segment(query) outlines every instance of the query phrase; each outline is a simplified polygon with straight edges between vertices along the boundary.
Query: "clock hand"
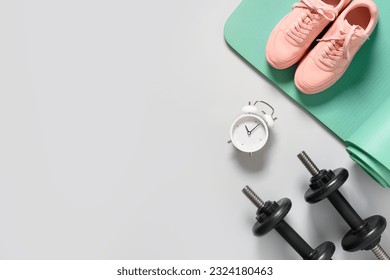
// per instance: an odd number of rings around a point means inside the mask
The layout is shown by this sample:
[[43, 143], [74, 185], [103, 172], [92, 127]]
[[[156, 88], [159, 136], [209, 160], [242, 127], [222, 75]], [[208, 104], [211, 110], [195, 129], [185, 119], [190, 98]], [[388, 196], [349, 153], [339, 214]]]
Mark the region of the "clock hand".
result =
[[260, 124], [260, 123], [256, 125], [253, 129], [248, 132], [252, 133]]
[[245, 124], [245, 127], [248, 135], [248, 137], [251, 133], [247, 127]]

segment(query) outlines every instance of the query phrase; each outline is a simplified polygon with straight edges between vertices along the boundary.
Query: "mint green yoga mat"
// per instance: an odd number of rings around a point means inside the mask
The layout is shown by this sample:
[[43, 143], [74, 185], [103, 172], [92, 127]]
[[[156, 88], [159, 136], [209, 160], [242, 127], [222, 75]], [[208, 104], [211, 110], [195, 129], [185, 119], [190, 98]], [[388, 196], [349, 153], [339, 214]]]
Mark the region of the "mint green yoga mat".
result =
[[359, 51], [343, 76], [336, 84], [324, 92], [313, 95], [304, 95], [295, 88], [293, 79], [296, 66], [283, 70], [276, 70], [268, 65], [265, 58], [265, 46], [270, 33], [279, 20], [289, 12], [293, 3], [299, 0], [243, 0], [239, 6], [226, 22], [224, 34], [227, 42], [233, 49], [283, 91], [315, 117], [345, 143], [347, 151], [352, 159], [356, 162], [383, 187], [390, 187], [390, 46], [390, 0], [376, 0], [380, 16], [379, 23], [370, 38]]

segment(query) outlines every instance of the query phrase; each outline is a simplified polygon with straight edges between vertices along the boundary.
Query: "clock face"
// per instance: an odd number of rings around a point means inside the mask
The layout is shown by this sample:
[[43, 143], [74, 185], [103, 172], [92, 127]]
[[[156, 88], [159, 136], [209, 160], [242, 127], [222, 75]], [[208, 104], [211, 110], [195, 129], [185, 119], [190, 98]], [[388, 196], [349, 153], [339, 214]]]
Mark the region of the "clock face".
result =
[[231, 129], [231, 138], [232, 142], [236, 148], [244, 152], [254, 152], [260, 150], [264, 146], [268, 139], [268, 128], [264, 120], [260, 116], [253, 114], [245, 114], [236, 119], [233, 123]]

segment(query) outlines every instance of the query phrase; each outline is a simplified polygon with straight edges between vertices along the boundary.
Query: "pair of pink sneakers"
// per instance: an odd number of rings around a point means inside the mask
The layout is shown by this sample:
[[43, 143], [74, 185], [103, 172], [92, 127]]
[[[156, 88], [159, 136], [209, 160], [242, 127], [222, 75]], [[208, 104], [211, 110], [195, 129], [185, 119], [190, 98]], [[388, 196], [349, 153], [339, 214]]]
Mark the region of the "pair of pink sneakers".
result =
[[[356, 53], [372, 33], [378, 21], [378, 11], [374, 2], [370, 0], [320, 0], [303, 0], [293, 5], [292, 11], [279, 22], [270, 35], [266, 48], [266, 55], [268, 63], [276, 69], [285, 69], [300, 61], [295, 74], [295, 85], [302, 92], [308, 94], [318, 93], [332, 86], [345, 72]], [[312, 50], [308, 52], [309, 47], [317, 37], [332, 21], [333, 24]]]

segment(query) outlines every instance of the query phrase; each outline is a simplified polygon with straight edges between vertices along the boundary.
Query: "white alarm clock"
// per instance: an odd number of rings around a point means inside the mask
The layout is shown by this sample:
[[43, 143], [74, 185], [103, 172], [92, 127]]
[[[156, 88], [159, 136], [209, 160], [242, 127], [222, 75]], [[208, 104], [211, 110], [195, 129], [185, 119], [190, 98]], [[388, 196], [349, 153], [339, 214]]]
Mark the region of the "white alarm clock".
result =
[[[267, 142], [269, 135], [269, 129], [273, 126], [276, 119], [273, 115], [274, 113], [274, 108], [266, 102], [262, 101], [256, 101], [252, 106], [250, 101], [248, 105], [243, 107], [242, 110], [243, 114], [241, 115], [233, 121], [230, 131], [230, 139], [227, 143], [232, 143], [237, 149], [243, 152], [248, 153], [251, 157], [254, 152], [259, 151]], [[264, 111], [258, 112], [258, 108], [255, 105], [259, 103], [264, 104], [271, 108], [272, 112], [268, 114]]]

